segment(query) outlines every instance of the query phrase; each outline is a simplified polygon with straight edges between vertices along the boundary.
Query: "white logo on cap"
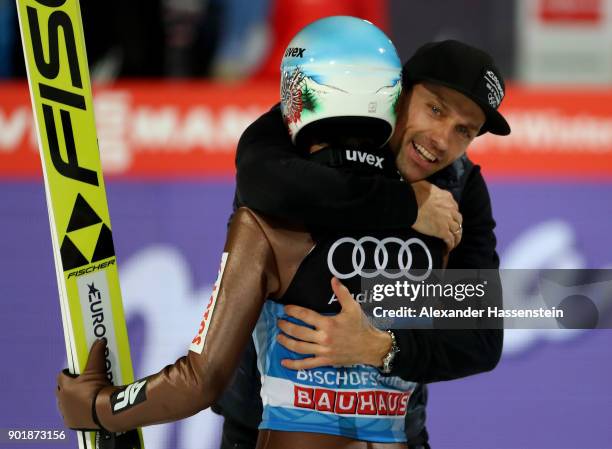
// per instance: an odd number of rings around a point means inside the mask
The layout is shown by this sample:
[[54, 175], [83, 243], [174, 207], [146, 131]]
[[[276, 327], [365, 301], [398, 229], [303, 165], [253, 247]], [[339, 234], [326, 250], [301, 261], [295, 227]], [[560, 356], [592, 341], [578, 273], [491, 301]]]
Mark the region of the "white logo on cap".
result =
[[491, 70], [487, 70], [484, 76], [485, 84], [489, 91], [488, 98], [489, 103], [493, 108], [497, 109], [499, 106], [504, 96], [504, 91], [496, 75]]

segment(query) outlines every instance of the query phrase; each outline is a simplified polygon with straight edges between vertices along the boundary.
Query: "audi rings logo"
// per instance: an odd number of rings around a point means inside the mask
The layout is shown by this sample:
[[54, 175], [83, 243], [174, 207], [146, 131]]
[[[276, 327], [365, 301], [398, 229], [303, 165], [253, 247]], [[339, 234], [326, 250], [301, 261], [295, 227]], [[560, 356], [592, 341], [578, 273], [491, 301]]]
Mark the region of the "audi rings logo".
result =
[[[359, 239], [355, 239], [350, 237], [345, 237], [338, 240], [330, 247], [327, 259], [328, 267], [332, 274], [339, 279], [345, 279], [360, 276], [364, 278], [371, 278], [381, 275], [390, 279], [396, 279], [404, 276], [414, 281], [420, 281], [426, 279], [429, 275], [433, 267], [433, 263], [432, 256], [428, 248], [423, 241], [417, 238], [411, 238], [406, 241], [395, 237], [389, 237], [381, 240], [368, 236], [365, 236]], [[338, 271], [334, 264], [334, 255], [336, 250], [343, 244], [353, 245], [352, 254], [351, 258], [353, 271], [346, 273], [342, 273]], [[408, 271], [412, 269], [413, 257], [411, 246], [420, 246], [424, 250], [428, 260], [427, 270], [423, 275], [417, 276]], [[364, 271], [366, 260], [366, 252], [363, 245], [368, 242], [375, 244], [374, 256], [373, 256], [376, 269], [368, 270]], [[388, 272], [387, 268], [389, 261], [389, 251], [390, 245], [398, 245], [399, 249], [397, 257], [397, 272]]]

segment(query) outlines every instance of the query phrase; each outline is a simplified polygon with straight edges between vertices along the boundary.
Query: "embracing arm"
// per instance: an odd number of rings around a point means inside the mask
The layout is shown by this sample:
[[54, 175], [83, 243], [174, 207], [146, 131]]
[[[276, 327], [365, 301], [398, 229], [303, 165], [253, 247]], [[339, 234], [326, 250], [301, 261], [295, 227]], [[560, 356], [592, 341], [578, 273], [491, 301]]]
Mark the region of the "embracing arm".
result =
[[417, 204], [414, 192], [410, 185], [395, 179], [379, 177], [366, 177], [342, 172], [306, 159], [292, 144], [284, 125], [279, 107], [274, 107], [251, 125], [243, 134], [239, 142], [236, 158], [237, 174], [237, 189], [239, 200], [248, 207], [272, 216], [293, 220], [309, 225], [331, 229], [392, 229], [407, 228], [413, 225], [417, 216]]
[[[376, 329], [369, 323], [360, 307], [352, 298], [346, 289], [331, 284], [343, 310], [336, 316], [327, 316], [293, 305], [285, 307], [286, 313], [307, 323], [311, 328], [296, 325], [284, 320], [279, 321], [279, 326], [285, 335], [278, 335], [279, 343], [298, 353], [314, 355], [304, 359], [283, 361], [284, 366], [293, 369], [306, 369], [326, 365], [369, 364], [380, 368], [383, 358], [391, 349], [391, 338], [386, 332]], [[396, 354], [391, 374], [410, 381], [429, 382], [459, 378], [493, 369], [499, 361], [503, 340], [503, 331], [499, 328], [492, 329], [486, 327], [501, 327], [501, 322], [493, 323], [488, 321], [473, 329], [441, 329], [429, 330], [393, 329], [400, 351]], [[451, 258], [449, 268], [491, 269], [486, 274], [489, 281], [487, 290], [489, 302], [501, 302], [501, 284], [495, 270], [500, 265], [495, 250], [494, 222], [491, 214], [490, 201], [483, 178], [476, 171], [463, 197], [466, 219], [464, 226], [466, 234], [458, 248], [465, 244], [465, 253], [459, 258]]]
[[[117, 387], [108, 385], [100, 389], [99, 378], [96, 387], [88, 383], [92, 375], [83, 375], [73, 378], [61, 373], [58, 382], [58, 402], [67, 426], [73, 428], [89, 428], [102, 427], [113, 432], [124, 431], [142, 426], [167, 422], [190, 416], [209, 406], [225, 387], [238, 363], [240, 356], [250, 337], [265, 299], [276, 293], [280, 285], [276, 260], [267, 238], [254, 214], [247, 209], [240, 209], [233, 218], [224, 250], [224, 258], [211, 300], [207, 304], [202, 324], [187, 354], [157, 373], [126, 386]], [[100, 345], [96, 344], [93, 348], [100, 352]], [[104, 370], [98, 374], [104, 377]], [[218, 288], [216, 300], [214, 294]]]
[[[401, 350], [397, 355], [392, 373], [406, 379], [421, 382], [430, 382], [454, 379], [492, 370], [500, 360], [503, 344], [503, 323], [500, 319], [493, 322], [488, 320], [482, 328], [470, 329], [402, 330], [394, 331], [399, 346]], [[502, 307], [502, 290], [499, 275], [496, 271], [499, 267], [499, 258], [496, 251], [495, 222], [492, 216], [491, 203], [487, 187], [477, 165], [470, 175], [464, 191], [460, 205], [460, 210], [463, 215], [463, 238], [455, 250], [450, 253], [448, 269], [479, 269], [488, 270], [486, 276], [488, 280], [487, 293], [488, 305]]]

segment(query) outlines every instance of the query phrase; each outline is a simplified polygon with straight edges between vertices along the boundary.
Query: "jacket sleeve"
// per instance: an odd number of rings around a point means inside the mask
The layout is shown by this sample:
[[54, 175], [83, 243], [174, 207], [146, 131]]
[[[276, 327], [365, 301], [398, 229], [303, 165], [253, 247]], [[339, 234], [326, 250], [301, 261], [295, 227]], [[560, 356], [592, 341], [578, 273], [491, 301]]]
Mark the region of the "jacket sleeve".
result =
[[[500, 360], [503, 344], [503, 320], [488, 320], [476, 329], [394, 330], [400, 351], [397, 355], [391, 374], [399, 376], [407, 380], [425, 383], [459, 378], [492, 370]], [[477, 165], [470, 175], [460, 203], [460, 211], [464, 218], [463, 226], [464, 232], [461, 243], [450, 255], [447, 269], [486, 269], [488, 282], [485, 306], [501, 306], [502, 298], [501, 282], [498, 274], [499, 258], [495, 249], [496, 243], [494, 232], [495, 222], [492, 216], [491, 203], [487, 187]]]
[[259, 212], [278, 218], [288, 219], [312, 226], [348, 231], [356, 229], [391, 229], [410, 228], [415, 221], [418, 209], [413, 189], [410, 185], [399, 180], [380, 177], [364, 177], [348, 173], [342, 173], [337, 170], [306, 159], [291, 142], [283, 121], [278, 105], [259, 118], [244, 132], [239, 142], [236, 156], [237, 178], [237, 194], [239, 202]]
[[252, 212], [247, 209], [239, 209], [233, 218], [224, 250], [224, 259], [211, 298], [206, 306], [202, 322], [186, 356], [181, 357], [173, 364], [167, 366], [158, 373], [124, 387], [105, 387], [98, 395], [94, 405], [98, 421], [106, 429], [113, 432], [120, 432], [142, 426], [173, 421], [190, 416], [207, 407], [219, 396], [231, 378], [244, 348], [249, 340], [265, 299], [274, 295], [279, 286], [279, 279], [274, 255], [266, 236]]

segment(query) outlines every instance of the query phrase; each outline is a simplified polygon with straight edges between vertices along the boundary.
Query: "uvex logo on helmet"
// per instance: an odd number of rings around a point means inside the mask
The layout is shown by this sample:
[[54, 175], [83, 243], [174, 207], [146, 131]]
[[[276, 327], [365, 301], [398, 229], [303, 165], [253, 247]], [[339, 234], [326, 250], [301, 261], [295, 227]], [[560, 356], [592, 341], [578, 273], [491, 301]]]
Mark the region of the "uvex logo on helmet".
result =
[[[396, 279], [402, 277], [406, 277], [414, 281], [421, 281], [428, 277], [433, 268], [433, 259], [428, 247], [423, 241], [415, 237], [405, 241], [395, 237], [388, 237], [380, 240], [370, 236], [365, 236], [358, 239], [347, 237], [342, 238], [333, 243], [328, 252], [327, 261], [330, 272], [339, 279], [346, 279], [358, 276], [365, 278], [373, 278], [380, 275], [389, 279]], [[352, 270], [344, 273], [339, 271], [337, 265], [336, 252], [341, 245], [352, 245], [351, 258]], [[427, 267], [414, 267], [420, 269], [427, 269], [423, 275], [416, 275], [411, 272], [414, 256], [411, 247], [422, 247], [427, 260]], [[376, 269], [365, 269], [368, 252], [363, 246], [367, 243], [374, 243], [373, 260]], [[390, 259], [389, 254], [392, 245], [397, 245], [398, 250], [397, 257], [397, 269], [388, 269]]]
[[292, 47], [288, 47], [290, 48], [287, 48], [284, 54], [284, 57], [300, 57], [300, 58], [304, 57], [305, 48]]

